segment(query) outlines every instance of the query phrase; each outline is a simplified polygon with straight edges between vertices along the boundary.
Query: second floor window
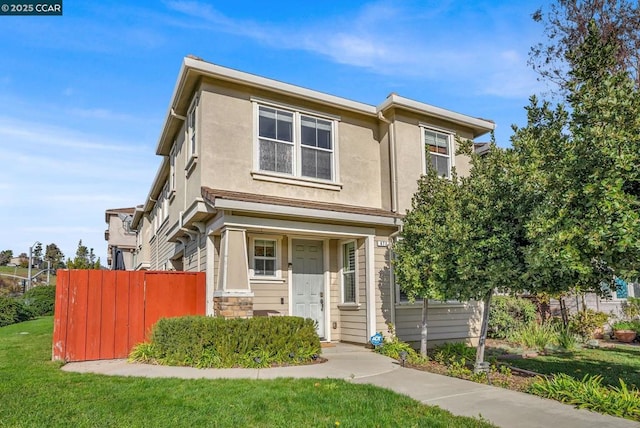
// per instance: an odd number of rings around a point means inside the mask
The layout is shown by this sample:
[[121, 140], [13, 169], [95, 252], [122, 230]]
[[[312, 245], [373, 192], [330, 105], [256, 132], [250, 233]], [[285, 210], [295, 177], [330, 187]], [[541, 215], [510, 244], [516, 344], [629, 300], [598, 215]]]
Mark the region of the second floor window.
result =
[[258, 168], [262, 171], [267, 171], [295, 176], [334, 181], [334, 125], [332, 121], [292, 111], [266, 106], [258, 106]]
[[451, 148], [450, 135], [428, 129], [424, 129], [424, 139], [426, 160], [427, 164], [431, 163], [432, 167], [436, 170], [439, 176], [449, 178], [451, 171]]

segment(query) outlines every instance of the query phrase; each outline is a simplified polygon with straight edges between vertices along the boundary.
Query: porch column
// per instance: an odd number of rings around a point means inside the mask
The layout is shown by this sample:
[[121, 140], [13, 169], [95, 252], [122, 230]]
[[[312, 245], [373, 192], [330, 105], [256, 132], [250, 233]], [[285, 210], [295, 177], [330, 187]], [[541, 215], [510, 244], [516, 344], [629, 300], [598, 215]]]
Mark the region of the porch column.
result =
[[221, 238], [218, 279], [216, 289], [213, 294], [213, 310], [215, 315], [227, 318], [249, 318], [253, 316], [253, 299], [254, 295], [250, 287], [246, 240], [246, 233], [245, 229], [229, 228], [223, 228]]
[[366, 286], [366, 306], [367, 334], [366, 341], [368, 342], [372, 336], [376, 333], [376, 285], [375, 264], [374, 256], [375, 254], [375, 235], [368, 235], [365, 240], [365, 252]]

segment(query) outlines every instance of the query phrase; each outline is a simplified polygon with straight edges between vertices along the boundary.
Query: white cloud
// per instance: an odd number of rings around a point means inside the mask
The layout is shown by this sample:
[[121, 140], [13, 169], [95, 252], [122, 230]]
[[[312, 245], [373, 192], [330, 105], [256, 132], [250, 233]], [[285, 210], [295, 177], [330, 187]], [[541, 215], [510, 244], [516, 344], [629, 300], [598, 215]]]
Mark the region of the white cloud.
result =
[[[527, 96], [538, 87], [535, 74], [528, 70], [525, 58], [518, 54], [522, 42], [515, 37], [506, 48], [496, 46], [495, 34], [490, 31], [474, 34], [464, 31], [464, 22], [448, 23], [446, 17], [450, 5], [441, 3], [427, 11], [404, 8], [404, 3], [375, 2], [364, 6], [354, 15], [341, 17], [329, 16], [292, 25], [281, 26], [271, 23], [257, 23], [252, 21], [231, 19], [207, 4], [194, 1], [172, 1], [167, 3], [167, 7], [190, 17], [189, 23], [202, 26], [212, 31], [244, 36], [273, 48], [308, 51], [324, 56], [337, 63], [365, 68], [375, 73], [386, 75], [428, 79], [448, 84], [456, 84], [460, 82], [473, 86], [468, 92], [509, 98]], [[513, 28], [514, 38], [519, 28]]]
[[0, 138], [5, 138], [10, 141], [14, 141], [17, 139], [22, 142], [31, 144], [31, 153], [36, 152], [36, 148], [33, 144], [43, 146], [54, 146], [60, 148], [69, 148], [87, 150], [97, 150], [121, 152], [134, 152], [141, 151], [141, 147], [131, 144], [105, 142], [97, 140], [94, 136], [81, 133], [73, 130], [51, 125], [45, 125], [40, 123], [23, 121], [22, 120], [6, 117], [0, 117]]

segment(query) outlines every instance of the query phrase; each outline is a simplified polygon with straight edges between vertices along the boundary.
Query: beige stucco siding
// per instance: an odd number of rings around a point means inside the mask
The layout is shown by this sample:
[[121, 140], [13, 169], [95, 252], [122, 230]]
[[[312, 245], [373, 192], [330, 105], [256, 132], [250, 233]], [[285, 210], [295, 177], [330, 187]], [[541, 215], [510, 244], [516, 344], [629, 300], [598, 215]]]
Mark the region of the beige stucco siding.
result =
[[257, 144], [254, 140], [254, 105], [248, 93], [238, 87], [207, 83], [203, 87], [200, 99], [201, 122], [200, 137], [202, 164], [208, 166], [201, 170], [201, 184], [212, 188], [294, 198], [380, 208], [382, 204], [380, 147], [377, 141], [378, 125], [374, 119], [313, 105], [301, 100], [290, 99], [284, 100], [273, 94], [264, 93], [259, 96], [284, 107], [299, 107], [323, 114], [340, 117], [334, 137], [335, 147], [334, 155], [337, 161], [337, 182], [342, 188], [326, 189], [307, 185], [301, 180], [293, 184], [267, 181], [251, 174], [257, 170], [253, 162]]
[[[395, 115], [393, 123], [396, 151], [398, 202], [398, 212], [404, 214], [410, 206], [413, 195], [417, 190], [417, 183], [420, 177], [424, 173], [426, 166], [425, 152], [422, 143], [422, 125], [453, 134], [463, 138], [473, 138], [470, 132], [443, 121], [430, 118], [422, 118], [407, 114]], [[455, 157], [453, 165], [459, 175], [468, 175], [470, 168], [468, 156], [460, 155]]]

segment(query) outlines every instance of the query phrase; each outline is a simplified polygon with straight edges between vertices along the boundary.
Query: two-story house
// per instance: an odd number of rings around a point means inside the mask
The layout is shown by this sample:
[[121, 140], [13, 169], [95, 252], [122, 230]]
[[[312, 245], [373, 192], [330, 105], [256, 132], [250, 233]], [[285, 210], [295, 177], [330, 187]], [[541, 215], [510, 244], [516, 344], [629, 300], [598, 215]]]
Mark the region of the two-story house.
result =
[[114, 260], [114, 254], [120, 253], [125, 269], [129, 270], [133, 269], [133, 254], [136, 248], [136, 231], [131, 228], [131, 224], [136, 207], [128, 208], [116, 208], [105, 210], [105, 221], [108, 225], [104, 235], [107, 242], [107, 266], [112, 267]]
[[[387, 331], [387, 322], [396, 325], [398, 335], [408, 341], [419, 341], [420, 304], [406, 303], [394, 282], [389, 246], [402, 229], [402, 215], [409, 206], [419, 178], [431, 162], [445, 178], [454, 166], [460, 175], [469, 172], [469, 158], [455, 155], [455, 136], [471, 140], [494, 129], [494, 123], [391, 94], [378, 107], [215, 65], [193, 57], [184, 58], [156, 150], [162, 161], [144, 205], [135, 212], [133, 225], [138, 231], [138, 245], [134, 263], [136, 269], [205, 271], [207, 283], [207, 313], [221, 316], [294, 315], [313, 318], [323, 340], [366, 343], [376, 331]], [[478, 337], [478, 305], [454, 302], [432, 304], [430, 338], [438, 341]]]

